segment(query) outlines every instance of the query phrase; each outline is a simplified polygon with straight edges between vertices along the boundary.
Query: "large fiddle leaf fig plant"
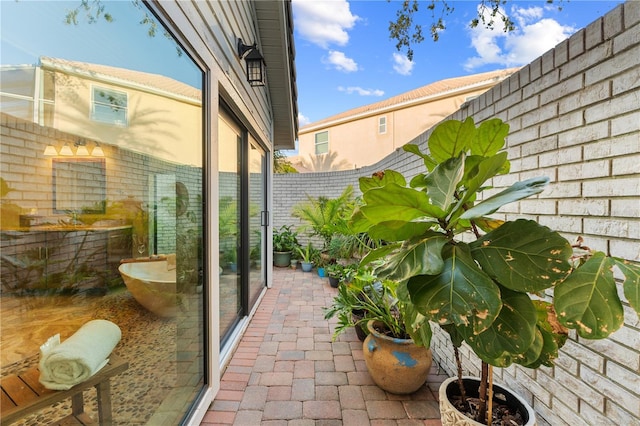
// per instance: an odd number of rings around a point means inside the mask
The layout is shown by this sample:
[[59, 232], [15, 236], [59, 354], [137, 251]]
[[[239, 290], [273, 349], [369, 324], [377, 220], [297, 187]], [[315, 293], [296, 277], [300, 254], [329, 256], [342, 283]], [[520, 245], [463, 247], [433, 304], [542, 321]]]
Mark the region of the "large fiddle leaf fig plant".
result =
[[[640, 310], [640, 267], [626, 260], [587, 250], [578, 251], [560, 234], [532, 220], [503, 221], [491, 216], [502, 206], [541, 193], [550, 181], [545, 177], [526, 179], [500, 191], [492, 189], [492, 177], [509, 173], [510, 166], [504, 146], [509, 126], [497, 118], [488, 120], [477, 126], [470, 117], [464, 122], [453, 120], [443, 122], [434, 129], [428, 141], [428, 153], [422, 153], [416, 145], [406, 145], [404, 149], [421, 157], [427, 170], [407, 181], [402, 174], [389, 169], [359, 180], [364, 205], [352, 217], [353, 226], [388, 244], [371, 252], [362, 260], [363, 264], [382, 261], [376, 272], [380, 278], [400, 281], [399, 294], [412, 302], [421, 313], [449, 333], [456, 348], [465, 341], [484, 363], [501, 367], [516, 363], [532, 368], [552, 364], [567, 337], [567, 329], [574, 329], [584, 338], [604, 338], [623, 325], [623, 309], [612, 270], [615, 265], [625, 277], [623, 287], [625, 297], [636, 311]], [[487, 369], [483, 365], [481, 382], [487, 383]]]

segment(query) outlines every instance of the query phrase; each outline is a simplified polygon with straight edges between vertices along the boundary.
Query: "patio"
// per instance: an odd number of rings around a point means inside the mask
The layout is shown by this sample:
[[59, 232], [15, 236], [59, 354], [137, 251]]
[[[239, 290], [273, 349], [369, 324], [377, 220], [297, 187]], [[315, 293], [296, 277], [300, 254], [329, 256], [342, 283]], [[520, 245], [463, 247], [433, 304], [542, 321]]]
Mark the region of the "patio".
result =
[[352, 329], [332, 342], [334, 321], [324, 320], [323, 308], [330, 304], [337, 290], [330, 287], [327, 278], [321, 278], [314, 272], [305, 274], [299, 269], [273, 268], [273, 287], [268, 290], [221, 379], [221, 388], [200, 425], [317, 425], [441, 425], [437, 396], [439, 384], [449, 376], [439, 370], [435, 360], [427, 383], [416, 393], [409, 395], [393, 395], [378, 388], [370, 378], [363, 358], [362, 345]]

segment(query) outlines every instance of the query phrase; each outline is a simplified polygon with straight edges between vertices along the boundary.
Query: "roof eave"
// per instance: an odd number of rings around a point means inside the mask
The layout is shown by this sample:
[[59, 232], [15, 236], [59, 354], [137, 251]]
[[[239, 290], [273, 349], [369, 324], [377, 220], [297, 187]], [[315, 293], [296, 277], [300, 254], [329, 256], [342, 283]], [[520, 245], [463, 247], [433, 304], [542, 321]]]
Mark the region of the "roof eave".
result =
[[273, 136], [275, 149], [294, 149], [298, 131], [298, 114], [295, 63], [295, 51], [293, 33], [293, 18], [290, 0], [283, 1], [254, 1], [260, 37], [260, 48], [267, 64], [267, 81], [273, 116]]

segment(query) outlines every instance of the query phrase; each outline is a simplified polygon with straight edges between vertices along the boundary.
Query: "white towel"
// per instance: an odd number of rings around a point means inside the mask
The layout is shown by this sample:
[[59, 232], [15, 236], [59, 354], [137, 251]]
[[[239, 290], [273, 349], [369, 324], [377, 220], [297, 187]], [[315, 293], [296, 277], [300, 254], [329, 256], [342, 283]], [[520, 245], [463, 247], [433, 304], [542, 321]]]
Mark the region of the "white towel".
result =
[[60, 334], [53, 336], [44, 344], [40, 348], [40, 381], [46, 388], [56, 390], [66, 390], [90, 378], [108, 363], [108, 357], [121, 338], [121, 329], [115, 324], [106, 320], [92, 320], [83, 325], [77, 332], [60, 344]]

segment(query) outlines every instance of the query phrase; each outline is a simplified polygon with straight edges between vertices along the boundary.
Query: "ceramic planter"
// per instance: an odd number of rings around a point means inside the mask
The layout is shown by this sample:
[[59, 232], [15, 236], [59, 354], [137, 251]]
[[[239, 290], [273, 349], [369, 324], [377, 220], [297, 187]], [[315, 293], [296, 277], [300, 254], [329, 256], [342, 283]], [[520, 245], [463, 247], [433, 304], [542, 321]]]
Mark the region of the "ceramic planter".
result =
[[432, 362], [432, 355], [430, 349], [416, 345], [412, 339], [402, 339], [389, 337], [378, 332], [374, 327], [374, 321], [368, 321], [367, 326], [369, 334], [363, 343], [364, 358], [369, 372], [374, 382], [383, 390], [396, 394], [407, 394], [415, 392], [426, 382]]
[[288, 267], [290, 264], [291, 257], [291, 253], [290, 251], [286, 252], [278, 252], [274, 251], [273, 254], [273, 258], [274, 266], [281, 267]]
[[[441, 421], [443, 426], [485, 426], [481, 423], [477, 422], [466, 416], [455, 408], [450, 401], [449, 398], [460, 394], [456, 376], [444, 381], [439, 389], [439, 400], [441, 416]], [[535, 413], [531, 406], [518, 395], [509, 389], [503, 386], [494, 383], [494, 399], [499, 395], [504, 395], [507, 401], [500, 401], [510, 406], [519, 407], [525, 426], [537, 426]], [[479, 379], [476, 377], [463, 376], [463, 382], [468, 397], [478, 397]]]
[[326, 277], [326, 272], [324, 267], [318, 267], [317, 270], [318, 276], [322, 278]]
[[303, 262], [300, 262], [303, 272], [311, 272], [311, 271], [313, 267], [313, 262], [307, 262], [301, 261]]

